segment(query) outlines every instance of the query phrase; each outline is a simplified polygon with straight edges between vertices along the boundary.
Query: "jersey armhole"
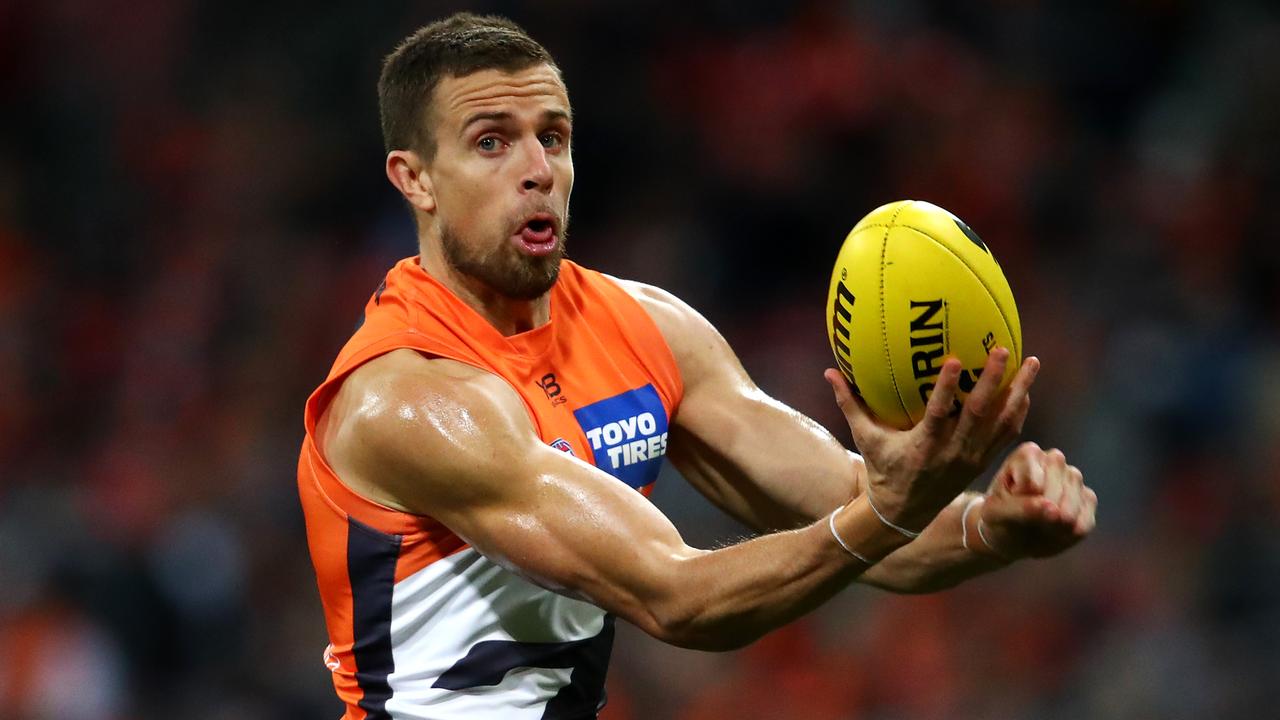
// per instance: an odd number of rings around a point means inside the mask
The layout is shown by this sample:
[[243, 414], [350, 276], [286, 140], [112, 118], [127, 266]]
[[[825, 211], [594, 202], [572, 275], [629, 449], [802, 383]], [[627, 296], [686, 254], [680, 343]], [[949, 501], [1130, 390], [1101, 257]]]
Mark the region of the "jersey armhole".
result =
[[665, 401], [669, 403], [668, 411], [670, 417], [675, 418], [684, 393], [683, 378], [674, 354], [661, 330], [642, 303], [623, 287], [619, 279], [604, 273], [598, 273], [607, 286], [624, 298], [626, 302], [613, 304], [619, 312], [627, 316], [629, 327], [644, 327], [642, 336], [634, 340], [627, 338], [635, 354], [655, 381], [656, 389]]
[[423, 527], [444, 526], [432, 517], [390, 507], [370, 498], [350, 487], [329, 464], [316, 432], [318, 422], [342, 384], [352, 373], [372, 360], [399, 349], [411, 350], [430, 359], [445, 359], [464, 364], [501, 379], [521, 401], [535, 433], [541, 434], [541, 428], [536, 415], [511, 381], [474, 360], [440, 347], [433, 347], [428, 337], [413, 330], [377, 339], [351, 354], [351, 358], [313, 393], [307, 404], [303, 455], [319, 493], [330, 507], [340, 513], [346, 514], [380, 531], [400, 535], [421, 531]]

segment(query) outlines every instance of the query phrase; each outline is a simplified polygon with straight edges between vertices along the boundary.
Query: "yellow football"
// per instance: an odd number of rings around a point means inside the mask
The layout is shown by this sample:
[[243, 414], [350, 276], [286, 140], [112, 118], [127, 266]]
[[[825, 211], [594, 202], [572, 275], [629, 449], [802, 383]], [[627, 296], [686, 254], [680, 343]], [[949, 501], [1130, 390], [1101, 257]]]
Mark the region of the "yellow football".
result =
[[1022, 360], [1022, 341], [1019, 318], [1014, 299], [1004, 273], [987, 246], [963, 221], [944, 209], [926, 202], [906, 200], [881, 206], [864, 217], [846, 237], [834, 267], [828, 296], [827, 331], [838, 367], [871, 410], [883, 422], [906, 430], [921, 419], [945, 358], [957, 357], [963, 364], [957, 408], [975, 384], [990, 351], [1000, 345], [1011, 351], [1003, 382], [1010, 382]]

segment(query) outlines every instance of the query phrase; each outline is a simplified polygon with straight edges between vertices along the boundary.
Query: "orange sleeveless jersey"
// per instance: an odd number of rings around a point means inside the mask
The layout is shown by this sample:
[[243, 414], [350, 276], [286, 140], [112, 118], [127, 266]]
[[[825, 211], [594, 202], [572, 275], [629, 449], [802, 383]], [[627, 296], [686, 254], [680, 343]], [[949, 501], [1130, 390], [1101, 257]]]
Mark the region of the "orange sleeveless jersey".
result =
[[551, 294], [550, 322], [530, 331], [506, 338], [421, 268], [415, 256], [396, 263], [366, 306], [364, 321], [340, 353], [329, 375], [307, 402], [298, 480], [312, 559], [317, 575], [330, 641], [324, 659], [349, 718], [515, 718], [592, 717], [602, 703], [604, 675], [612, 639], [612, 619], [596, 607], [546, 591], [491, 563], [433, 518], [400, 512], [370, 501], [345, 487], [327, 463], [314, 435], [317, 421], [347, 375], [366, 361], [401, 347], [462, 362], [503, 377], [519, 394], [542, 441], [594, 465], [648, 496], [665, 454], [668, 424], [683, 394], [680, 375], [663, 337], [639, 303], [608, 277], [565, 260]]

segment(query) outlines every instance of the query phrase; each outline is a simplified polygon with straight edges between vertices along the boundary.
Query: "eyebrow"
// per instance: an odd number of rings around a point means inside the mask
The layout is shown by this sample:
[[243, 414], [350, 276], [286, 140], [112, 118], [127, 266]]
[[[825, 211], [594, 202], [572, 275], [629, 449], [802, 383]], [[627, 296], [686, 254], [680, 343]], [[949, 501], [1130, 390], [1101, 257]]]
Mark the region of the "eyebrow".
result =
[[[466, 119], [461, 128], [461, 133], [465, 134], [466, 130], [475, 123], [488, 120], [499, 122], [511, 120], [513, 116], [510, 112], [496, 111], [492, 112], [481, 112], [473, 114]], [[572, 117], [570, 113], [564, 110], [555, 109], [543, 111], [542, 117], [545, 122], [560, 120], [572, 123]]]

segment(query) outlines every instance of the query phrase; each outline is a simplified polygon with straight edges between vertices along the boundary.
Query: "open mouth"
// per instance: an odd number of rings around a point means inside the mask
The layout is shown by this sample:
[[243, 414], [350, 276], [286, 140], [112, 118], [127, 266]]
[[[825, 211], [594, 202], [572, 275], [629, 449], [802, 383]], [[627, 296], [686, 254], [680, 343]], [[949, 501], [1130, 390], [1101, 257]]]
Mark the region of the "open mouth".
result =
[[539, 213], [530, 217], [520, 229], [518, 237], [525, 250], [534, 254], [543, 254], [551, 252], [555, 247], [557, 239], [556, 224], [553, 216], [546, 213]]
[[535, 233], [540, 233], [549, 232], [554, 233], [554, 224], [549, 218], [535, 217], [526, 223], [526, 228]]

